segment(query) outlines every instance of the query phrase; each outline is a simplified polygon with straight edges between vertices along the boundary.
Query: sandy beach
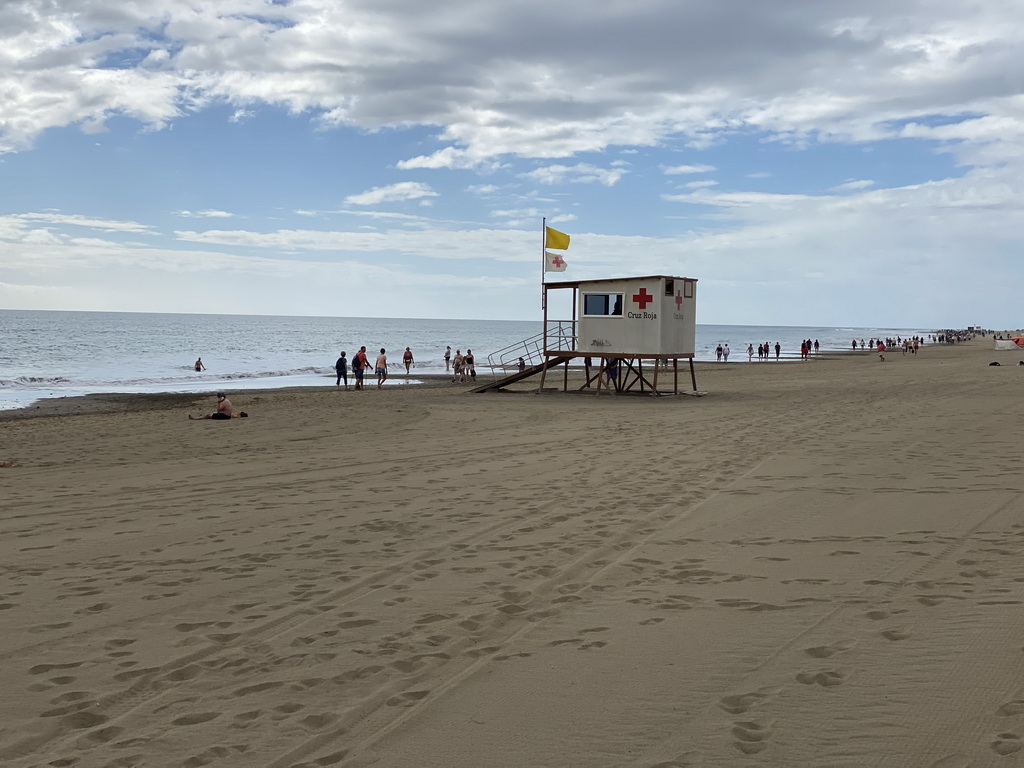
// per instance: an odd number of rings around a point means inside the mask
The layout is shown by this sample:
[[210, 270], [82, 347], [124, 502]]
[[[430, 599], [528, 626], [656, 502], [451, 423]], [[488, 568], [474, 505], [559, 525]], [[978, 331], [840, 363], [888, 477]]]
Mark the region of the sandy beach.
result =
[[7, 768], [384, 766], [388, 768], [777, 766], [1006, 767], [1024, 762], [1024, 481], [1019, 418], [1024, 352], [993, 352], [991, 338], [956, 346], [927, 346], [917, 355], [844, 355], [809, 362], [698, 364], [699, 397], [600, 397], [562, 392], [473, 394], [447, 382], [355, 392], [323, 390], [229, 393], [249, 419], [191, 422], [186, 415], [213, 411], [214, 398], [176, 395], [54, 401], [0, 418], [2, 522], [0, 763]]

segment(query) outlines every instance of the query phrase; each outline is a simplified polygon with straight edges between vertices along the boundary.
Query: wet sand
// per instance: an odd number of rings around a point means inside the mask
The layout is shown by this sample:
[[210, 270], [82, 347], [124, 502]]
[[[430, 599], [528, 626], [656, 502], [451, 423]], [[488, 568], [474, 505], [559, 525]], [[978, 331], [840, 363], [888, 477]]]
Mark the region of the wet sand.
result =
[[705, 397], [620, 397], [519, 391], [478, 395], [442, 380], [416, 387], [230, 393], [249, 419], [189, 422], [186, 414], [212, 411], [214, 399], [172, 395], [71, 399], [0, 417], [1, 526], [0, 761], [4, 766], [387, 766], [400, 768], [506, 766], [1013, 766], [1024, 757], [1024, 492], [1019, 418], [1024, 352], [992, 352], [990, 339], [953, 347], [927, 347], [917, 356], [857, 354], [803, 363], [699, 364], [696, 377]]

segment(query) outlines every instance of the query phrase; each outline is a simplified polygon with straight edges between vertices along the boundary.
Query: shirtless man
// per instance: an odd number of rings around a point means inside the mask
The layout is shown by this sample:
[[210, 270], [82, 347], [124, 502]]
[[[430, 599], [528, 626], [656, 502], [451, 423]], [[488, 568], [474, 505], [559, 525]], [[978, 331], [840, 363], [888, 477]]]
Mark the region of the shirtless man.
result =
[[461, 350], [456, 350], [456, 353], [453, 359], [453, 382], [465, 381], [465, 378], [463, 370], [464, 359]]
[[230, 419], [232, 415], [232, 405], [223, 392], [217, 394], [218, 403], [216, 412], [206, 415], [195, 417], [189, 414], [189, 420], [203, 420], [208, 419], [221, 420]]
[[199, 372], [205, 370], [205, 367], [200, 356], [194, 364], [194, 371]]
[[375, 370], [378, 380], [378, 388], [381, 388], [387, 377], [387, 359], [384, 348], [381, 348], [380, 353], [376, 359], [375, 366]]

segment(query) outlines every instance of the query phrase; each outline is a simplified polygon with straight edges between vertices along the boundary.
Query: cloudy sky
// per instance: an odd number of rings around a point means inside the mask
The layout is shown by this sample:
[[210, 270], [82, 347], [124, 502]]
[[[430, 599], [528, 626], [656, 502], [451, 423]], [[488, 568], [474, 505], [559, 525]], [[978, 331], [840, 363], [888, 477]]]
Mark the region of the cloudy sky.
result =
[[1024, 186], [1024, 7], [1018, 0], [829, 0], [443, 0], [122, 0], [7, 0], [0, 5], [0, 308], [505, 319], [540, 318], [541, 220], [572, 236], [563, 280], [667, 273], [697, 278], [699, 323], [922, 327], [1020, 327]]

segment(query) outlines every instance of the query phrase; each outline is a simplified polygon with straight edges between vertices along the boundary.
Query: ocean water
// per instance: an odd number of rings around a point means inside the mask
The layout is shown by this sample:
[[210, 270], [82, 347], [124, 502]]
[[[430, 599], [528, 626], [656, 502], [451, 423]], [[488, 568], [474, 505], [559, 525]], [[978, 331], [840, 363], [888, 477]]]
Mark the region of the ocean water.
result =
[[[542, 321], [443, 320], [38, 311], [0, 310], [0, 409], [24, 407], [39, 399], [98, 393], [208, 392], [298, 386], [333, 386], [333, 363], [342, 349], [351, 357], [364, 344], [371, 358], [382, 347], [387, 348], [392, 377], [389, 386], [414, 382], [416, 374], [444, 373], [444, 347], [474, 351], [478, 373], [487, 374], [488, 356], [542, 333]], [[786, 358], [796, 357], [802, 339], [819, 339], [822, 351], [851, 348], [851, 339], [931, 334], [929, 329], [697, 325], [697, 360], [714, 360], [716, 345], [729, 343], [732, 353], [729, 361], [747, 363], [746, 344], [780, 343]], [[407, 377], [400, 359], [407, 345], [416, 359], [412, 376]], [[201, 356], [207, 369], [196, 374], [194, 361]]]

